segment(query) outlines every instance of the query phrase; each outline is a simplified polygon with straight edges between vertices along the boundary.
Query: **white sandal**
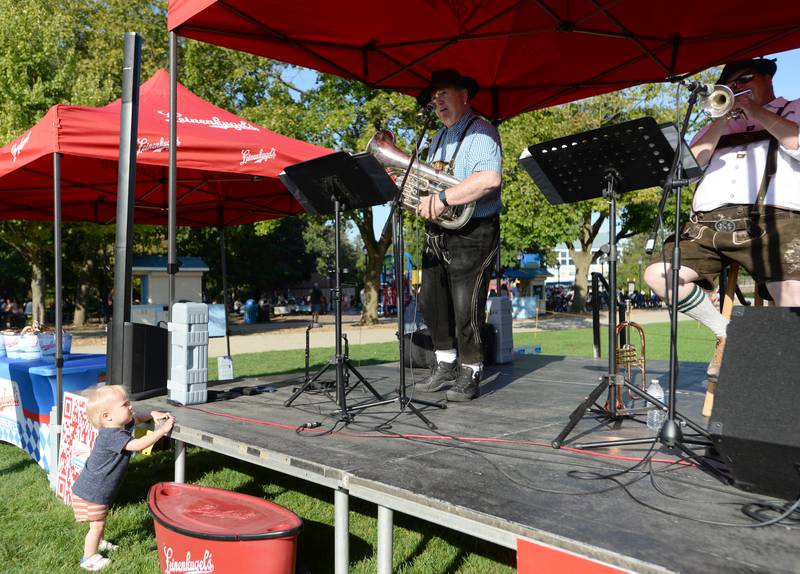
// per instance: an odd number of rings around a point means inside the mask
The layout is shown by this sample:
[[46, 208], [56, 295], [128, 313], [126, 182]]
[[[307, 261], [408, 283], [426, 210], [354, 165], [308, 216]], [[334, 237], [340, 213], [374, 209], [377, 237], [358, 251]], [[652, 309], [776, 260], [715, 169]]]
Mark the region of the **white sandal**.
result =
[[97, 553], [89, 557], [81, 560], [80, 565], [81, 568], [88, 571], [99, 571], [106, 567], [111, 561]]
[[105, 551], [112, 552], [118, 550], [119, 546], [109, 541], [105, 540], [101, 540], [98, 546], [98, 551], [103, 552], [107, 552]]

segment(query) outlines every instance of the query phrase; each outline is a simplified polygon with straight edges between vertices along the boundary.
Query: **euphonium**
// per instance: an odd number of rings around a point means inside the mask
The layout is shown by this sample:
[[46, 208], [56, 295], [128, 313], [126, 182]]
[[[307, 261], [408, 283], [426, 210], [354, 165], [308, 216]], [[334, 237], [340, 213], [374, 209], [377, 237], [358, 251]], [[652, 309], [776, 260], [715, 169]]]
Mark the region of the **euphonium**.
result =
[[[726, 85], [714, 85], [708, 84], [708, 93], [698, 99], [698, 107], [712, 118], [717, 118], [729, 115], [732, 112], [736, 96], [752, 92], [750, 89], [735, 93]], [[731, 117], [739, 117], [736, 113]]]
[[[403, 208], [416, 214], [422, 196], [435, 195], [459, 183], [458, 179], [419, 160], [414, 160], [403, 190], [401, 202]], [[366, 151], [374, 156], [385, 168], [396, 184], [400, 184], [411, 159], [412, 158], [395, 145], [393, 134], [387, 130], [380, 130], [370, 139]], [[433, 221], [438, 225], [447, 229], [458, 229], [467, 223], [474, 211], [475, 202], [467, 204], [447, 207], [440, 217]]]

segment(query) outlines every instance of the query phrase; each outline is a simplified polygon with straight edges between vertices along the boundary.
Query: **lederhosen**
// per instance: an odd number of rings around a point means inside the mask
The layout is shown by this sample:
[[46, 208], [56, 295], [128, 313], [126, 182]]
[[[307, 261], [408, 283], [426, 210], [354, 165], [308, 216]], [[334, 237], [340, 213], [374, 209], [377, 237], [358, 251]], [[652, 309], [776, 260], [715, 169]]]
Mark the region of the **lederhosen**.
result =
[[[457, 349], [463, 364], [478, 364], [482, 362], [480, 329], [485, 321], [485, 309], [489, 277], [499, 243], [499, 216], [493, 215], [485, 218], [473, 217], [460, 229], [449, 231], [429, 221], [426, 231], [426, 246], [423, 254], [422, 271], [423, 277], [420, 304], [425, 322], [432, 336], [435, 350]], [[448, 165], [448, 173], [453, 173], [458, 152], [477, 116], [467, 124]], [[434, 158], [444, 137], [440, 135], [430, 156]]]
[[[712, 288], [712, 280], [724, 267], [735, 261], [747, 269], [757, 282], [775, 281], [795, 277], [787, 276], [785, 256], [779, 251], [786, 238], [781, 236], [780, 227], [789, 223], [793, 226], [800, 221], [800, 212], [763, 204], [772, 178], [776, 172], [778, 147], [777, 139], [764, 129], [759, 131], [731, 134], [721, 137], [715, 150], [740, 146], [767, 139], [769, 143], [765, 168], [754, 205], [725, 205], [710, 211], [693, 213], [681, 233], [682, 247], [684, 242], [688, 242], [682, 262], [702, 276], [701, 287]], [[698, 259], [706, 252], [709, 262], [691, 258], [699, 252]], [[795, 275], [800, 279], [800, 259]], [[795, 274], [790, 261], [788, 274]], [[781, 117], [785, 105], [776, 112]]]

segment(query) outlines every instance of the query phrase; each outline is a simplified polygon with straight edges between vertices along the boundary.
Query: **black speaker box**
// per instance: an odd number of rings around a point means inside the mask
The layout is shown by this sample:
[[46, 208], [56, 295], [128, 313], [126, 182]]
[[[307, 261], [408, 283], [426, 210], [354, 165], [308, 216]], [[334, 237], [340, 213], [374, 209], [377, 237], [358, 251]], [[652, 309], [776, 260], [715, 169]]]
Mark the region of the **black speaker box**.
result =
[[743, 489], [786, 499], [794, 499], [800, 496], [800, 369], [798, 346], [800, 339], [800, 308], [754, 307], [734, 307], [715, 395], [714, 407], [709, 427], [716, 448], [730, 470], [735, 485]]
[[[161, 327], [143, 324], [126, 322], [124, 326], [124, 345], [122, 362], [123, 366], [122, 381], [132, 399], [142, 399], [166, 393], [168, 372], [168, 347], [169, 341], [168, 330]], [[112, 327], [109, 323], [107, 343], [107, 367], [110, 374], [113, 357], [111, 345], [111, 339]]]
[[431, 368], [435, 362], [435, 351], [430, 333], [427, 328], [424, 328], [404, 335], [404, 355], [406, 366], [416, 368]]

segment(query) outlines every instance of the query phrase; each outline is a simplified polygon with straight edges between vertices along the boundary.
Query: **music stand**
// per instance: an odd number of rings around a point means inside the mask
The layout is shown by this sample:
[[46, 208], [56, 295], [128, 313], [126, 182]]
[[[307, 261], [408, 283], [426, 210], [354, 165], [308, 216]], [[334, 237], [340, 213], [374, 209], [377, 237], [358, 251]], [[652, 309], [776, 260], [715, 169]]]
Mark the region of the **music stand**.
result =
[[385, 400], [357, 370], [342, 352], [342, 308], [340, 242], [340, 212], [345, 210], [366, 208], [385, 203], [393, 198], [395, 186], [382, 166], [369, 154], [365, 153], [352, 156], [343, 151], [286, 167], [278, 176], [298, 202], [311, 214], [334, 214], [335, 248], [335, 356], [319, 371], [299, 388], [284, 402], [284, 406], [290, 406], [298, 396], [310, 388], [332, 365], [336, 369], [336, 402], [340, 410], [336, 412], [342, 422], [352, 421], [352, 410], [347, 407], [347, 395], [352, 389], [347, 389], [345, 369], [354, 374], [360, 382], [380, 401]]
[[[653, 117], [646, 117], [530, 146], [523, 153], [518, 161], [528, 172], [551, 204], [569, 203], [602, 197], [610, 201], [609, 224], [608, 283], [614, 291], [609, 298], [609, 368], [601, 382], [570, 415], [568, 423], [551, 444], [553, 448], [559, 449], [566, 438], [604, 391], [608, 390], [607, 406], [599, 407], [600, 412], [610, 419], [616, 420], [626, 415], [617, 408], [618, 390], [624, 387], [636, 396], [647, 400], [668, 412], [669, 421], [677, 418], [701, 435], [708, 436], [705, 430], [675, 411], [676, 389], [670, 388], [669, 404], [658, 401], [617, 373], [617, 330], [616, 270], [617, 260], [616, 226], [617, 194], [644, 188], [665, 185], [671, 173], [679, 140], [682, 150], [680, 154], [687, 175], [700, 173], [699, 167], [680, 136], [674, 124], [658, 125]], [[660, 435], [654, 438], [611, 441], [580, 445], [585, 448], [656, 442], [661, 439]], [[680, 444], [672, 445], [680, 448], [695, 458], [694, 454]]]

